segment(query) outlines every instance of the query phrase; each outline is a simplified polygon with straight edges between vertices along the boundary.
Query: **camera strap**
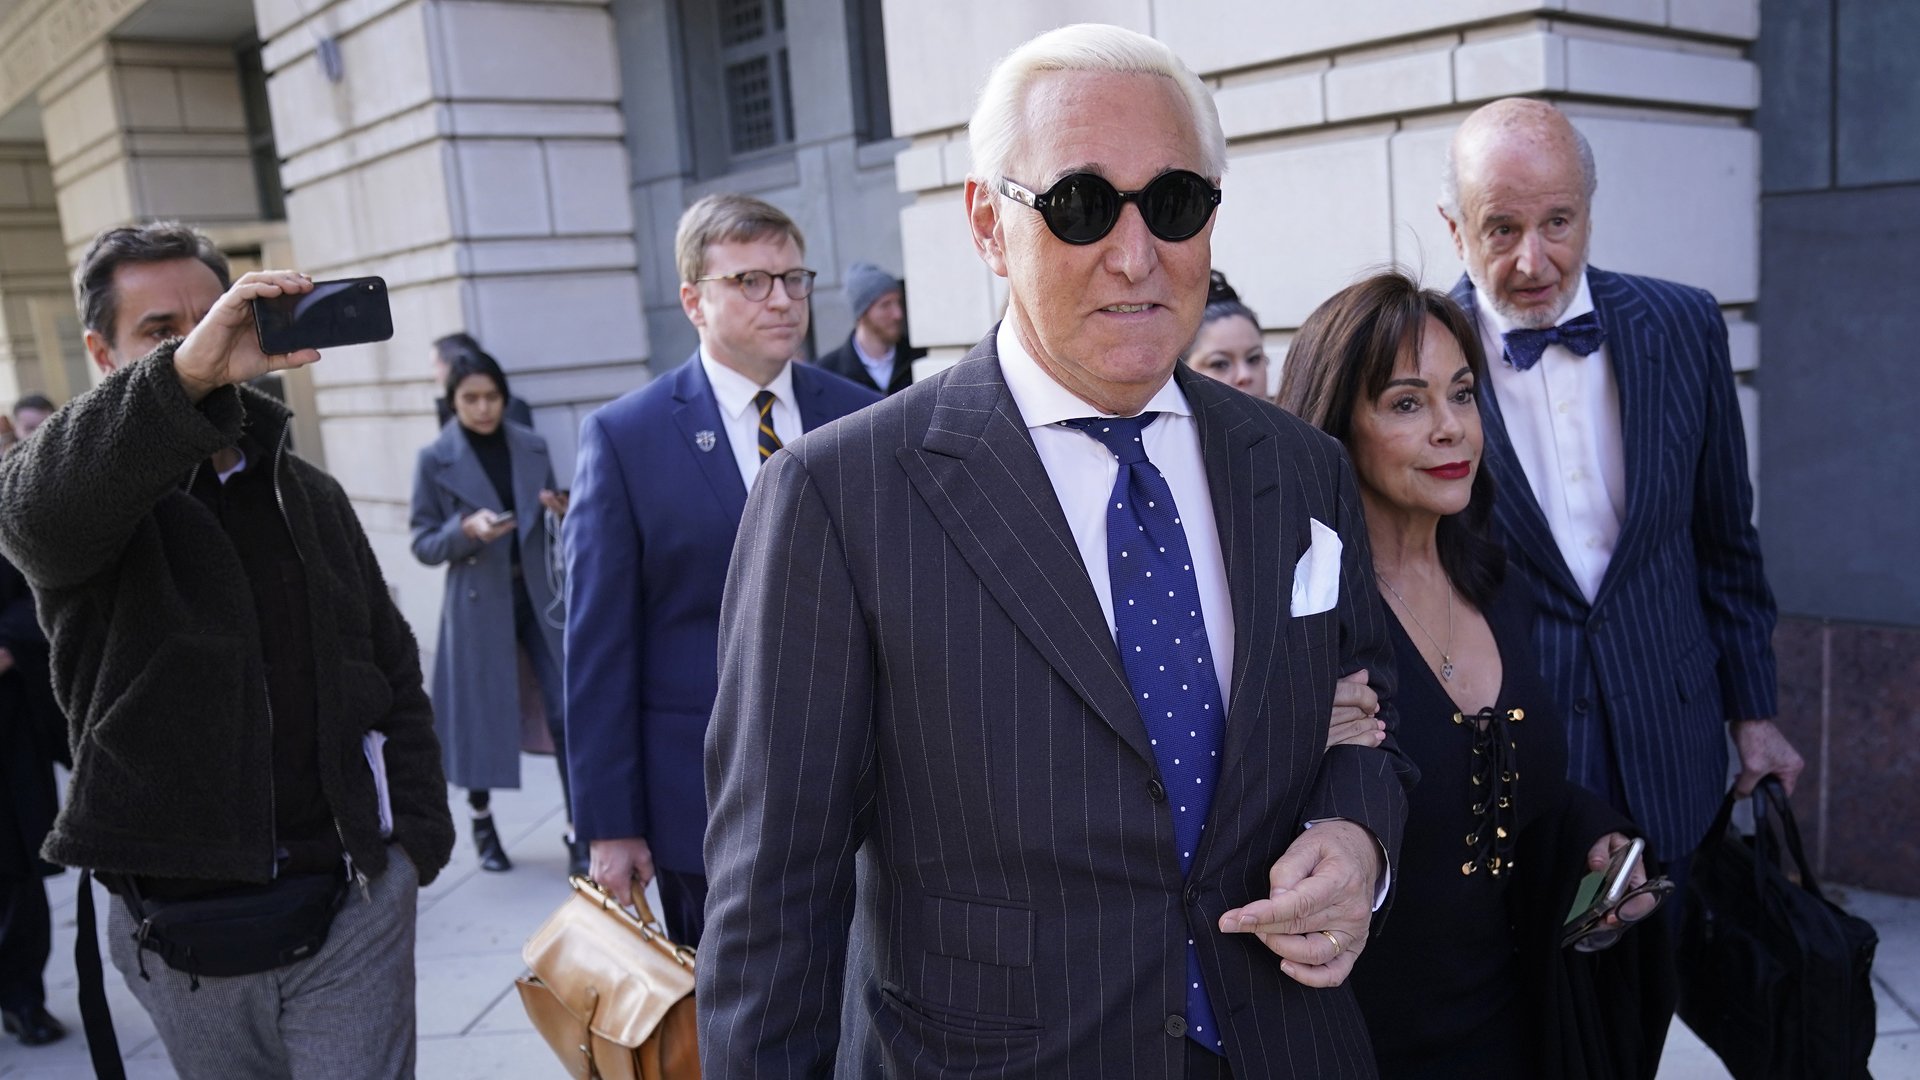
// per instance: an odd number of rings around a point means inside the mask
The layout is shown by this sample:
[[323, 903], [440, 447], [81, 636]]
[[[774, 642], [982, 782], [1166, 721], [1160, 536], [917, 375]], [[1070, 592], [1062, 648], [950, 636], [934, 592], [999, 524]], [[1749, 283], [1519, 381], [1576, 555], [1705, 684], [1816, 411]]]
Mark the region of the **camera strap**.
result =
[[84, 1033], [95, 1074], [100, 1080], [125, 1080], [126, 1075], [120, 1053], [105, 992], [91, 874], [87, 869], [79, 873], [75, 960]]

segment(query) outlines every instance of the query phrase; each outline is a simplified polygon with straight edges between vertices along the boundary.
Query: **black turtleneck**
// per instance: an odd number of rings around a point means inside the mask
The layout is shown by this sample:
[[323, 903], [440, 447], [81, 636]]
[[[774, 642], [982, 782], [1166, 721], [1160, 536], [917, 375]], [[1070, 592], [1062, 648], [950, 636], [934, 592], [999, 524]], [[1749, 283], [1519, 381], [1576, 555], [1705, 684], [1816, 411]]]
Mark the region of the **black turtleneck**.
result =
[[[512, 475], [512, 459], [504, 420], [491, 434], [481, 434], [462, 424], [461, 429], [480, 462], [500, 500], [499, 511], [517, 513]], [[517, 529], [508, 536], [511, 544], [511, 564], [517, 570], [522, 563]]]

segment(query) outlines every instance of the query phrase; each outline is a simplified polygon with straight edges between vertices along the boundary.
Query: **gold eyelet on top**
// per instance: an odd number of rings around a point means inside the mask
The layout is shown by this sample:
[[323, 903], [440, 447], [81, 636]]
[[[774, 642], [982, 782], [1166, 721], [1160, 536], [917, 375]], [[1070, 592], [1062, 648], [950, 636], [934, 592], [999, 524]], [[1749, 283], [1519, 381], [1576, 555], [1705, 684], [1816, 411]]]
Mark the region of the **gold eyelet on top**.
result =
[[1477, 870], [1477, 864], [1471, 860], [1462, 864], [1461, 873], [1465, 876], [1470, 876]]

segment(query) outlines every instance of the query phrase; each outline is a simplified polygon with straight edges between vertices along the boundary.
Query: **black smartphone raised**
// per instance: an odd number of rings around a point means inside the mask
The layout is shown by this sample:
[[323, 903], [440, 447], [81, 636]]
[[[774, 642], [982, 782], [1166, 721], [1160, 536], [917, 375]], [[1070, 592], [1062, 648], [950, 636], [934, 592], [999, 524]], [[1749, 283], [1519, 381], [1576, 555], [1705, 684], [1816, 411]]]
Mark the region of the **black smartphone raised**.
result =
[[309, 349], [322, 349], [388, 340], [394, 335], [386, 282], [380, 277], [364, 277], [315, 282], [312, 290], [303, 294], [253, 299], [252, 304], [258, 341], [263, 354], [278, 355]]

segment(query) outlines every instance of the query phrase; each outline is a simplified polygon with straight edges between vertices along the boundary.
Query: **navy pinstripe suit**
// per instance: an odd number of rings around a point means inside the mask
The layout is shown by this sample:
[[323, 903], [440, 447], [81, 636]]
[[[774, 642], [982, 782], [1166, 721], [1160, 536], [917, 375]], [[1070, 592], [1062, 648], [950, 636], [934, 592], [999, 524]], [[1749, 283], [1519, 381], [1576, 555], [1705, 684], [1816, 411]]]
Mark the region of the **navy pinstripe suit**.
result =
[[[1492, 383], [1483, 383], [1480, 403], [1486, 426], [1485, 461], [1498, 487], [1494, 519], [1512, 563], [1539, 605], [1534, 642], [1558, 704], [1569, 722], [1569, 775], [1596, 791], [1619, 795], [1662, 859], [1684, 856], [1700, 843], [1727, 785], [1726, 722], [1776, 715], [1776, 679], [1771, 637], [1777, 612], [1762, 567], [1741, 419], [1730, 363], [1726, 328], [1716, 299], [1703, 289], [1589, 268], [1588, 281], [1619, 391], [1628, 499], [1621, 534], [1592, 604], [1587, 601], [1570, 573], [1510, 444]], [[1464, 276], [1451, 294], [1472, 320], [1478, 313], [1472, 285]]]
[[[1190, 877], [1184, 881], [1147, 734], [1074, 540], [988, 339], [957, 367], [796, 442], [770, 460], [747, 505], [723, 606], [721, 688], [707, 742], [710, 898], [699, 985], [702, 1059], [709, 1077], [845, 1076], [1179, 1078], [1188, 1042], [1169, 1021], [1184, 1011], [1185, 939], [1194, 938], [1237, 1076], [1373, 1076], [1370, 1044], [1350, 991], [1301, 988], [1253, 936], [1217, 932], [1226, 909], [1266, 895], [1268, 870], [1309, 819], [1344, 816], [1364, 824], [1396, 853], [1412, 766], [1395, 749], [1323, 748], [1335, 678], [1362, 665], [1391, 699], [1391, 650], [1374, 587], [1357, 489], [1340, 446], [1269, 404], [1179, 368], [1196, 421], [1232, 599], [1236, 642], [1219, 786]], [[1337, 529], [1345, 542], [1340, 602], [1328, 613], [1290, 617], [1291, 570], [1310, 544], [1309, 516]]]

